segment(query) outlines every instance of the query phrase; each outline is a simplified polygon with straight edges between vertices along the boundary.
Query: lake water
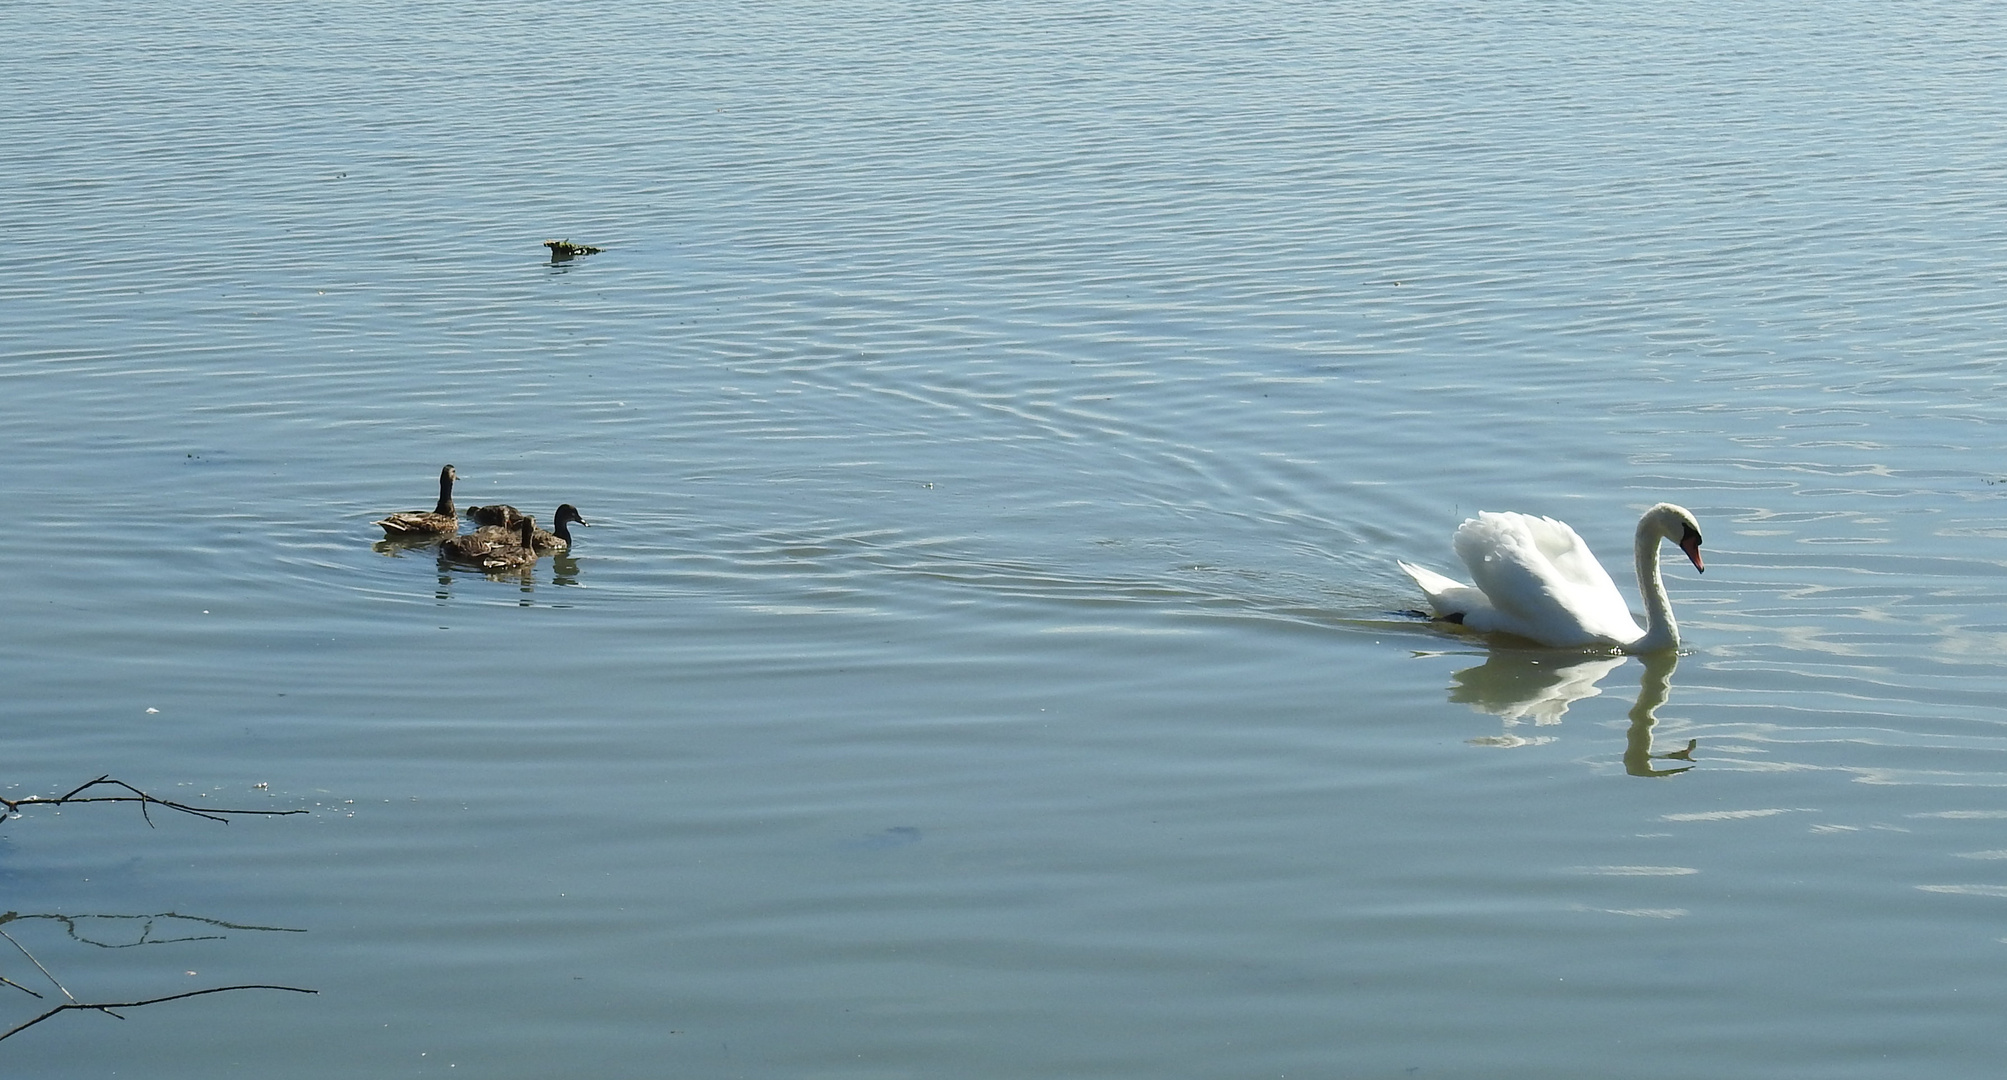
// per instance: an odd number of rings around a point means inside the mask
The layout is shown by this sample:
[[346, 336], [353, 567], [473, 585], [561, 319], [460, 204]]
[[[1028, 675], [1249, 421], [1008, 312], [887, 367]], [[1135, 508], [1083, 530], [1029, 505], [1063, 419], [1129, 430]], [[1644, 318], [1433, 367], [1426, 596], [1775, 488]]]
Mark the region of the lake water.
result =
[[[0, 1072], [35, 1077], [1821, 1077], [1996, 1076], [2007, 991], [2007, 91], [1989, 5], [1072, 3], [197, 4], [56, 3], [7, 9], [0, 214], [13, 255], [0, 289], [0, 490], [11, 531], [0, 576], [1, 792], [54, 795], [106, 773], [168, 799], [311, 814], [216, 823], [118, 806], [32, 809], [0, 826], [1, 927], [82, 1001], [122, 1001], [242, 982], [303, 986], [56, 1017], [0, 1044]], [[1687, 650], [1659, 662], [1498, 647], [1398, 615], [1421, 602], [1395, 559], [1456, 571], [1448, 535], [1477, 509], [1517, 509], [1571, 520], [1635, 599], [1624, 553], [1638, 512], [1661, 499], [1689, 506], [1705, 528], [1707, 573], [1665, 557]], [[583, 510], [575, 553], [502, 581], [376, 544], [383, 512], [429, 507], [448, 461], [460, 501]], [[9, 1027], [62, 999], [4, 942], [0, 998]], [[559, 265], [538, 245], [557, 236], [606, 249]]]

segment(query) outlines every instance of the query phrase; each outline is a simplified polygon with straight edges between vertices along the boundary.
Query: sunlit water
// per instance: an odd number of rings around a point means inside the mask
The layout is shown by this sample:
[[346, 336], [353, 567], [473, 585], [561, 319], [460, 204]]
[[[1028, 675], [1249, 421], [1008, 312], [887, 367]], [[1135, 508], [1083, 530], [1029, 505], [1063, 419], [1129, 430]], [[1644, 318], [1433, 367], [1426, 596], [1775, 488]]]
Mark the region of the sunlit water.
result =
[[[6, 11], [0, 381], [5, 794], [56, 794], [107, 772], [168, 799], [312, 814], [217, 823], [120, 807], [41, 808], [0, 825], [1, 926], [82, 1001], [121, 1001], [241, 982], [299, 985], [51, 1020], [0, 1044], [0, 1071], [17, 1076], [1956, 1077], [1996, 1075], [2007, 999], [2007, 491], [2001, 433], [2007, 309], [2007, 108], [1993, 11], [1985, 6], [1128, 4], [44, 5]], [[1394, 559], [1455, 571], [1448, 534], [1476, 509], [1524, 509], [1573, 521], [1629, 593], [1628, 538], [1639, 510], [1665, 498], [1699, 515], [1709, 571], [1665, 561], [1689, 651], [1659, 662], [1498, 648], [1399, 616], [1420, 602]], [[442, 463], [460, 470], [459, 501], [585, 512], [574, 557], [501, 581], [374, 545], [381, 513], [429, 507]], [[61, 996], [3, 941], [1, 1004], [11, 1027]], [[553, 266], [539, 243], [563, 235], [606, 251]]]

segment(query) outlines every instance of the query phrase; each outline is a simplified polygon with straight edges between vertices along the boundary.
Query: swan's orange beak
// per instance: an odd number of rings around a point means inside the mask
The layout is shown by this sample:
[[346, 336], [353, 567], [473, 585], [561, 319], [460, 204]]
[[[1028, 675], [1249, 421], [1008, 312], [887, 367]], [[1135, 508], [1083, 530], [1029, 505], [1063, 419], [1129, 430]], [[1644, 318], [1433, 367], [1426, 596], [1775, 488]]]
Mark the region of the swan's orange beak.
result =
[[1679, 546], [1687, 556], [1698, 572], [1704, 573], [1705, 569], [1700, 549], [1702, 541], [1701, 536], [1691, 528], [1686, 528], [1682, 537], [1678, 542]]

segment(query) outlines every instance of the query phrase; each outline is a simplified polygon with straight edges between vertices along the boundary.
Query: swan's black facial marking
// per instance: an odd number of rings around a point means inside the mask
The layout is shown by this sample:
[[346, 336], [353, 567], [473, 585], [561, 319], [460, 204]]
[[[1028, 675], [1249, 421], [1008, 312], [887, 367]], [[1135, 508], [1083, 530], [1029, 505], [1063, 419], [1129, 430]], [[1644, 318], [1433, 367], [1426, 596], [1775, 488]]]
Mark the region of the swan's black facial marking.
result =
[[1683, 533], [1678, 541], [1678, 545], [1688, 557], [1698, 572], [1704, 573], [1705, 569], [1700, 550], [1702, 542], [1701, 534], [1692, 525], [1682, 524]]
[[1440, 617], [1440, 621], [1461, 625], [1465, 623], [1465, 613], [1459, 612], [1454, 612]]

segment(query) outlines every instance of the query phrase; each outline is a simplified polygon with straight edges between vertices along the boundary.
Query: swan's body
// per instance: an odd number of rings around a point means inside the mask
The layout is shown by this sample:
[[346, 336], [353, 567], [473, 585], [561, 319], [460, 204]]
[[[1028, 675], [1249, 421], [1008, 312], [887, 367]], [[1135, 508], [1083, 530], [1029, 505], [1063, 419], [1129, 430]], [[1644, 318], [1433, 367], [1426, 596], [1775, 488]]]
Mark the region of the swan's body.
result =
[[1476, 582], [1470, 586], [1402, 561], [1399, 565], [1423, 590], [1437, 617], [1482, 632], [1507, 633], [1553, 647], [1614, 647], [1631, 654], [1675, 648], [1681, 643], [1657, 562], [1659, 542], [1670, 538], [1703, 573], [1700, 530], [1690, 511], [1664, 502], [1651, 508], [1639, 519], [1634, 546], [1636, 573], [1646, 607], [1647, 625], [1639, 628], [1611, 578], [1572, 527], [1554, 519], [1514, 513], [1483, 512], [1459, 526], [1452, 545]]

